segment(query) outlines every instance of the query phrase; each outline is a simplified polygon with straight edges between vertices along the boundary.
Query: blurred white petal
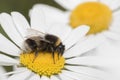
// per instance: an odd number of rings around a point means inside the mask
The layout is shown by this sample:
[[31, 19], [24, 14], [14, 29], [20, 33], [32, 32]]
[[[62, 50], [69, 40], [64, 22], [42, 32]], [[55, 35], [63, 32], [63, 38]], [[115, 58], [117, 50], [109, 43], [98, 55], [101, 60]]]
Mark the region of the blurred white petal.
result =
[[110, 30], [116, 32], [120, 34], [120, 23], [119, 25], [120, 17], [120, 10], [118, 11], [114, 13], [113, 12], [113, 17], [112, 24], [110, 26]]
[[[48, 26], [54, 24], [55, 23], [64, 22], [62, 23], [68, 22], [68, 16], [64, 14], [67, 12], [63, 12], [63, 11], [58, 9], [54, 7], [49, 6], [44, 4], [37, 4], [35, 5], [34, 5], [32, 10], [31, 11], [34, 9], [38, 10], [42, 10], [42, 13], [43, 11], [45, 18], [44, 16], [45, 24], [46, 25]], [[30, 12], [30, 14], [31, 14], [31, 13]], [[40, 17], [40, 14], [39, 15]], [[41, 16], [42, 16], [42, 15], [41, 14]], [[42, 20], [42, 17], [41, 18]], [[40, 21], [39, 20], [39, 22], [40, 22]]]
[[75, 7], [84, 2], [93, 1], [98, 1], [96, 0], [55, 0], [55, 1], [66, 9], [71, 10], [73, 10]]
[[71, 10], [75, 8], [78, 4], [80, 4], [81, 1], [79, 0], [73, 0], [75, 1], [71, 0], [55, 0], [55, 1], [66, 9]]
[[118, 8], [119, 6], [120, 8], [120, 0], [101, 0], [99, 1], [105, 4], [112, 10], [114, 10]]
[[113, 32], [109, 30], [110, 31], [105, 31], [105, 32], [101, 34], [103, 34], [108, 38], [114, 40], [120, 41], [120, 34]]
[[110, 41], [104, 42], [102, 45], [98, 46], [96, 50], [97, 56], [111, 57], [115, 58], [113, 57], [119, 57], [120, 55], [120, 41], [116, 41], [116, 42], [112, 40]]

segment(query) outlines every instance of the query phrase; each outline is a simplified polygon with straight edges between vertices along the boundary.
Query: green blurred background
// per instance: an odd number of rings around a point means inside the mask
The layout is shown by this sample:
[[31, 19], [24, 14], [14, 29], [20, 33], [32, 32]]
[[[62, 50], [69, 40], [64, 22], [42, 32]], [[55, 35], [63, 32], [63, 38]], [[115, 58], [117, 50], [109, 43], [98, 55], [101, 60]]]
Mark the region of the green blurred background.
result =
[[63, 8], [56, 3], [55, 4], [54, 0], [0, 0], [0, 14], [2, 12], [6, 12], [10, 13], [12, 11], [18, 11], [22, 13], [23, 14], [28, 18], [28, 13], [29, 9], [31, 9], [34, 4], [41, 3], [50, 5], [61, 9], [64, 10]]
[[[65, 9], [61, 7], [61, 6], [54, 2], [54, 0], [0, 0], [0, 13], [5, 12], [9, 13], [13, 11], [17, 11], [21, 13], [29, 20], [28, 14], [29, 10], [30, 9], [31, 9], [34, 4], [39, 4], [40, 3], [47, 4], [51, 6], [56, 7], [62, 10], [66, 10]], [[2, 28], [0, 26], [0, 33], [1, 33], [7, 37], [7, 36], [4, 32]], [[11, 66], [7, 67], [9, 66], [6, 67], [5, 65], [5, 67], [7, 71], [11, 71], [12, 69], [12, 67]]]

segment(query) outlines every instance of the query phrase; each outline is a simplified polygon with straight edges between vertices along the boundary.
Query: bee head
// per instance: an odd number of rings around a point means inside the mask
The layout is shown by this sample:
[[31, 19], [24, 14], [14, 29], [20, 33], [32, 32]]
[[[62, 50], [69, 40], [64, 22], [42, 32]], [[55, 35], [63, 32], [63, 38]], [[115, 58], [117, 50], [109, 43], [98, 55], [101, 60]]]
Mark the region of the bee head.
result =
[[60, 54], [62, 55], [60, 56], [62, 56], [65, 50], [65, 44], [64, 46], [61, 42], [58, 47], [57, 45], [56, 51]]

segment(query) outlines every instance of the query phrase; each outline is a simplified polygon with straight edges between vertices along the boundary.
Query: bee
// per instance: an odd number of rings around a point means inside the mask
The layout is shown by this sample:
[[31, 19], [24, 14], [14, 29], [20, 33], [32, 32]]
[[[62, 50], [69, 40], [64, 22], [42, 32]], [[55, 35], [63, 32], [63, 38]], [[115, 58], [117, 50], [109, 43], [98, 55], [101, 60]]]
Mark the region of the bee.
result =
[[63, 44], [60, 39], [60, 38], [54, 35], [40, 32], [36, 30], [30, 29], [28, 29], [28, 32], [33, 32], [31, 33], [30, 33], [29, 38], [28, 36], [24, 42], [24, 45], [25, 51], [30, 52], [34, 52], [36, 57], [38, 53], [41, 52], [50, 52], [48, 53], [52, 54], [54, 60], [54, 53], [57, 52], [58, 54], [58, 56], [62, 56], [64, 52], [65, 48], [65, 44], [64, 46]]

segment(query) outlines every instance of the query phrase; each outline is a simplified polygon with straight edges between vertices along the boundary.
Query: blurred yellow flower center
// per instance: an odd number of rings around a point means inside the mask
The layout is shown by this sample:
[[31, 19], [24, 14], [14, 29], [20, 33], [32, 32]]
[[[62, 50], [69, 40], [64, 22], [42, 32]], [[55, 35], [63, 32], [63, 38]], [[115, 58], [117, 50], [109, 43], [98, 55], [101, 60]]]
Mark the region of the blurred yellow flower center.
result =
[[24, 66], [36, 73], [40, 75], [49, 76], [60, 73], [61, 71], [64, 67], [65, 59], [61, 56], [62, 57], [58, 57], [58, 55], [59, 54], [55, 53], [54, 58], [54, 60], [52, 54], [50, 53], [38, 53], [38, 54], [35, 58], [35, 54], [33, 53], [22, 53], [20, 56], [20, 63]]
[[98, 33], [102, 31], [107, 30], [111, 22], [112, 18], [112, 11], [104, 4], [97, 2], [85, 2], [87, 3], [83, 3], [77, 6], [72, 12], [70, 16], [70, 25], [74, 28], [75, 28], [81, 25], [86, 24], [84, 25], [89, 25], [90, 27], [90, 32], [89, 30], [88, 34], [93, 34]]

